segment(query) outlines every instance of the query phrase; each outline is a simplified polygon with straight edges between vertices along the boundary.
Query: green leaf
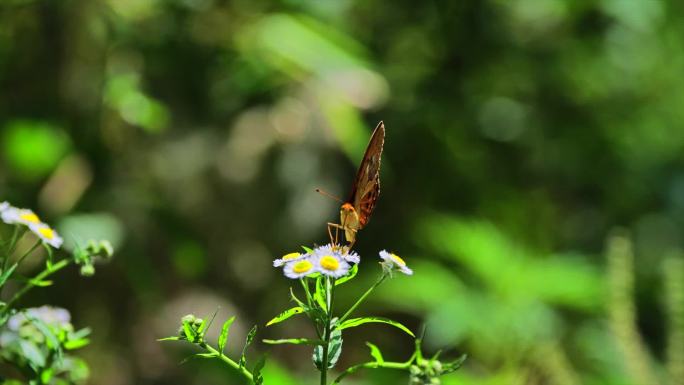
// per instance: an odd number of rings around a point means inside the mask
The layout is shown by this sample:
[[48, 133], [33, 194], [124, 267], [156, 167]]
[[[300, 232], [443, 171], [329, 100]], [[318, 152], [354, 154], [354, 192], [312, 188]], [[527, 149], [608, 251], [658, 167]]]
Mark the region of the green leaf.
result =
[[464, 354], [454, 361], [444, 364], [443, 365], [442, 374], [447, 374], [455, 371], [459, 369], [465, 361], [467, 358], [467, 354]]
[[363, 317], [359, 318], [348, 319], [337, 326], [337, 329], [342, 330], [359, 326], [363, 324], [370, 323], [382, 323], [390, 325], [398, 328], [415, 338], [414, 333], [409, 329], [400, 323], [383, 317]]
[[52, 285], [53, 281], [47, 280], [40, 280], [32, 279], [28, 282], [34, 286], [39, 287], [47, 287]]
[[[328, 346], [328, 369], [333, 368], [337, 362], [341, 354], [342, 350], [342, 335], [341, 330], [337, 329], [333, 329], [331, 333], [330, 341]], [[312, 358], [315, 366], [321, 371], [323, 367], [323, 345], [315, 346]]]
[[207, 358], [214, 358], [218, 357], [218, 355], [214, 353], [199, 353], [195, 354], [196, 357]]
[[81, 338], [79, 339], [75, 339], [69, 340], [64, 343], [64, 348], [67, 350], [73, 350], [81, 348], [89, 344], [90, 340], [86, 338]]
[[263, 376], [261, 372], [265, 365], [266, 359], [266, 355], [262, 355], [255, 365], [252, 371], [253, 381], [255, 385], [259, 385], [263, 384]]
[[54, 374], [54, 369], [52, 368], [48, 368], [41, 373], [41, 384], [49, 384]]
[[184, 321], [183, 324], [183, 329], [187, 340], [194, 343], [196, 340], [197, 335], [195, 331], [193, 329], [190, 322], [188, 321]]
[[239, 363], [239, 367], [241, 368], [245, 366], [246, 360], [246, 351], [248, 347], [252, 342], [256, 334], [257, 330], [257, 325], [254, 325], [247, 335], [245, 344], [242, 351]]
[[326, 343], [322, 340], [302, 338], [294, 338], [292, 339], [277, 339], [279, 340], [266, 339], [262, 340], [264, 343], [274, 345], [284, 344], [305, 345], [322, 345]]
[[371, 356], [376, 360], [374, 361], [380, 364], [384, 363], [384, 359], [380, 350], [377, 346], [369, 342], [366, 342], [366, 345], [370, 348], [370, 352]]
[[304, 308], [300, 306], [299, 306], [288, 309], [282, 312], [267, 323], [266, 326], [268, 326], [279, 323], [286, 320], [291, 317], [297, 314], [300, 314], [304, 312]]
[[301, 246], [303, 250], [305, 250], [306, 253], [312, 253], [313, 251], [314, 250], [310, 248], [305, 246]]
[[358, 264], [354, 264], [351, 268], [348, 274], [336, 280], [335, 285], [337, 286], [342, 284], [352, 279], [357, 275], [358, 271]]
[[322, 277], [318, 277], [317, 279], [316, 277], [316, 290], [314, 294], [314, 300], [319, 304], [320, 308], [327, 312], [327, 306], [325, 297], [326, 295], [326, 291], [323, 283], [324, 279]]
[[218, 350], [222, 356], [228, 339], [229, 333], [230, 328], [235, 319], [235, 315], [224, 322], [218, 341]]
[[171, 336], [173, 337], [168, 337], [157, 339], [158, 342], [169, 341], [176, 341], [180, 340], [180, 338], [176, 336]]

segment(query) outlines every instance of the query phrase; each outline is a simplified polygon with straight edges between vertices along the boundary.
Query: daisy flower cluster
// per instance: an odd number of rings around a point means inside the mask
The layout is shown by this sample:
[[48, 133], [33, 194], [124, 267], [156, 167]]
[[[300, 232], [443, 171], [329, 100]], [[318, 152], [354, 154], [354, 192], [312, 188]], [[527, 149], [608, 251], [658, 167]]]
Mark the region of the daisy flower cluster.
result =
[[283, 267], [284, 275], [292, 279], [297, 279], [317, 273], [334, 278], [339, 278], [347, 274], [350, 270], [353, 264], [359, 263], [360, 259], [359, 255], [355, 252], [344, 248], [338, 245], [328, 244], [308, 251], [305, 253], [290, 253], [278, 259], [273, 262], [274, 267]]
[[[318, 273], [322, 275], [334, 278], [339, 278], [348, 274], [352, 266], [360, 262], [360, 256], [355, 252], [339, 245], [329, 244], [317, 247], [304, 253], [289, 253], [280, 258], [273, 261], [273, 267], [283, 267], [283, 272], [286, 277], [293, 279], [298, 279]], [[408, 275], [413, 274], [413, 271], [408, 267], [403, 259], [396, 255], [384, 250], [380, 252], [381, 263], [388, 271], [392, 271], [396, 270]]]
[[63, 242], [63, 240], [53, 228], [41, 221], [41, 219], [30, 209], [17, 208], [12, 206], [7, 202], [2, 202], [0, 205], [0, 217], [4, 223], [15, 225], [21, 225], [25, 226], [45, 243], [55, 248], [60, 248]]

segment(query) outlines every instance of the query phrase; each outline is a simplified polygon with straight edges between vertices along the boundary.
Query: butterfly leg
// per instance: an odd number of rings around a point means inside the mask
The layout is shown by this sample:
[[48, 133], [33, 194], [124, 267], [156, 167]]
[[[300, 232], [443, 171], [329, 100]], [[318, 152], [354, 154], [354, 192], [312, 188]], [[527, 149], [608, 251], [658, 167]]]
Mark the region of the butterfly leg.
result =
[[[331, 244], [335, 245], [338, 243], [338, 239], [339, 231], [342, 227], [339, 224], [327, 222], [327, 228], [331, 243]], [[331, 228], [335, 228], [335, 236], [333, 237]]]

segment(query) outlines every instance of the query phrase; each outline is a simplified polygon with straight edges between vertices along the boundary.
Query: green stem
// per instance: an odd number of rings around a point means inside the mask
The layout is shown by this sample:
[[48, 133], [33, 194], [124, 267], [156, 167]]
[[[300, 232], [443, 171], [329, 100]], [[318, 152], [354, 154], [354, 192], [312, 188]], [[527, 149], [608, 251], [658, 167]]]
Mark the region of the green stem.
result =
[[205, 342], [201, 342], [200, 346], [216, 356], [221, 360], [237, 371], [243, 376], [253, 383], [254, 381], [253, 376], [246, 367], [240, 365]]
[[[17, 243], [20, 238], [20, 226], [19, 225], [15, 225], [11, 240], [7, 249], [7, 252], [4, 258], [2, 265], [2, 271], [6, 271], [9, 261], [10, 257], [14, 251]], [[21, 235], [23, 235], [23, 232], [21, 232]]]
[[333, 314], [334, 279], [331, 284], [331, 278], [326, 277], [326, 297], [328, 313], [327, 314], [326, 325], [324, 333], [324, 343], [323, 348], [321, 373], [320, 382], [321, 385], [327, 385], [327, 373], [329, 365], [329, 348], [331, 336], [331, 330]]
[[44, 270], [32, 279], [14, 295], [10, 301], [8, 301], [0, 313], [4, 315], [12, 306], [15, 303], [28, 291], [35, 286], [35, 282], [39, 282], [60, 270], [69, 265], [72, 261], [67, 259], [63, 259], [55, 264], [50, 268]]
[[372, 291], [376, 288], [389, 276], [385, 273], [383, 273], [379, 280], [374, 283], [348, 310], [340, 319], [337, 323], [341, 323], [346, 320], [357, 307], [370, 295]]
[[312, 304], [312, 298], [309, 287], [308, 283], [309, 282], [304, 280], [307, 278], [301, 278], [300, 281], [302, 285], [304, 290], [307, 297], [307, 303], [310, 308]]
[[363, 368], [377, 369], [378, 368], [394, 369], [403, 370], [408, 370], [413, 362], [416, 358], [416, 354], [415, 351], [408, 361], [404, 362], [369, 362], [356, 365], [349, 368], [342, 373], [333, 381], [331, 385], [339, 384], [343, 378]]

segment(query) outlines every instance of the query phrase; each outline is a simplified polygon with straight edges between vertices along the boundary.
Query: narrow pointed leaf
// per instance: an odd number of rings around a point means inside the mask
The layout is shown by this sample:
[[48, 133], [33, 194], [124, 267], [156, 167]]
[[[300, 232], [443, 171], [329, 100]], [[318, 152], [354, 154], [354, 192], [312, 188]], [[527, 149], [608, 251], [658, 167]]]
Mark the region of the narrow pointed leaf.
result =
[[230, 328], [235, 319], [235, 315], [224, 322], [218, 341], [218, 350], [222, 355], [228, 339], [229, 333]]
[[261, 373], [261, 371], [265, 365], [266, 359], [266, 355], [263, 355], [257, 362], [252, 370], [253, 381], [255, 385], [259, 385], [263, 384], [263, 376]]
[[354, 264], [351, 268], [348, 274], [344, 276], [337, 280], [336, 279], [335, 285], [337, 286], [342, 284], [352, 279], [357, 275], [358, 271], [358, 264]]
[[239, 363], [239, 367], [241, 368], [245, 366], [246, 362], [246, 351], [248, 347], [252, 342], [256, 334], [257, 330], [257, 325], [254, 325], [247, 335], [245, 344], [243, 348]]
[[275, 317], [266, 324], [266, 326], [268, 326], [279, 323], [297, 314], [300, 314], [304, 312], [304, 311], [303, 307], [299, 306], [297, 306], [284, 311], [277, 316]]
[[302, 338], [293, 338], [291, 339], [277, 339], [279, 340], [266, 339], [262, 340], [264, 343], [274, 345], [284, 344], [305, 345], [323, 345], [325, 342], [322, 340]]
[[359, 326], [368, 323], [382, 323], [390, 325], [400, 329], [408, 334], [413, 337], [415, 337], [414, 333], [409, 329], [400, 323], [387, 318], [381, 317], [363, 317], [359, 318], [348, 319], [337, 326], [337, 329], [342, 330]]
[[323, 282], [323, 278], [319, 276], [316, 280], [316, 290], [314, 296], [314, 300], [319, 304], [320, 308], [327, 312], [327, 306], [325, 297], [326, 293]]
[[157, 339], [158, 342], [169, 341], [179, 341], [180, 339], [180, 338], [176, 336], [171, 336], [173, 337], [168, 337]]
[[380, 350], [377, 346], [369, 342], [366, 342], [366, 345], [370, 348], [370, 352], [371, 356], [376, 360], [374, 361], [380, 364], [384, 363], [384, 359]]

